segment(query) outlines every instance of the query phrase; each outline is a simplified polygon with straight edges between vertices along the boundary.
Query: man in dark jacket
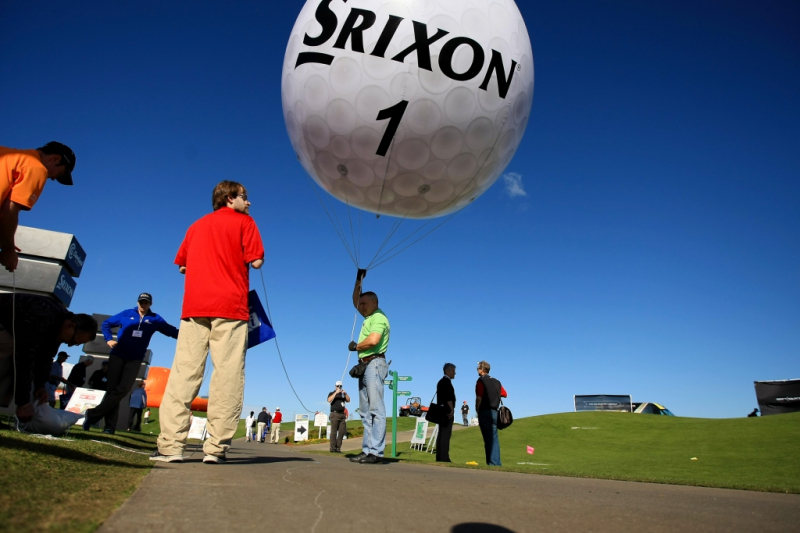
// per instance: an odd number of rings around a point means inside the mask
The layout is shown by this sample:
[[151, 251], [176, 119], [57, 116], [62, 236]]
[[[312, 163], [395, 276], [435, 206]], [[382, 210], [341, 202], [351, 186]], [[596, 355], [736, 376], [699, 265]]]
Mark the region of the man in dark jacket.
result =
[[330, 452], [337, 453], [341, 453], [341, 447], [343, 439], [346, 434], [346, 424], [345, 403], [350, 402], [349, 394], [343, 390], [343, 385], [342, 381], [336, 381], [335, 386], [335, 390], [328, 394], [328, 401], [330, 405], [330, 422], [331, 434], [329, 435], [330, 447]]
[[454, 388], [451, 381], [455, 378], [456, 372], [456, 366], [450, 363], [446, 363], [443, 368], [444, 375], [437, 385], [437, 403], [447, 411], [447, 419], [442, 423], [438, 425], [438, 430], [436, 446], [436, 462], [451, 462], [449, 455], [450, 442], [454, 420], [455, 405], [456, 399]]
[[264, 433], [269, 421], [269, 415], [267, 411], [266, 407], [263, 407], [261, 412], [257, 415], [257, 438], [258, 442], [263, 443], [264, 441]]
[[[87, 410], [82, 428], [88, 431], [91, 426], [105, 418], [105, 433], [114, 434], [117, 423], [120, 401], [128, 395], [137, 377], [151, 338], [157, 331], [169, 337], [177, 339], [179, 330], [168, 323], [159, 315], [151, 311], [152, 295], [148, 293], [140, 293], [137, 307], [123, 311], [103, 322], [102, 329], [104, 337], [111, 350], [109, 358], [107, 391], [101, 403], [93, 409]], [[116, 341], [113, 340], [112, 328], [119, 327]]]
[[86, 371], [88, 367], [92, 365], [94, 361], [94, 357], [88, 355], [84, 360], [74, 365], [69, 374], [65, 388], [65, 393], [59, 398], [60, 402], [59, 406], [61, 410], [65, 410], [76, 388], [83, 387], [86, 381]]
[[106, 390], [108, 366], [108, 361], [103, 361], [101, 365], [101, 369], [94, 371], [89, 379], [88, 385], [90, 389], [99, 390]]
[[477, 369], [479, 376], [476, 385], [476, 411], [478, 415], [479, 425], [484, 442], [486, 461], [487, 465], [494, 466], [502, 466], [500, 456], [500, 449], [497, 426], [498, 411], [502, 397], [507, 397], [507, 393], [500, 382], [489, 375], [490, 365], [487, 361], [480, 361]]
[[[53, 361], [62, 343], [73, 346], [93, 341], [97, 334], [97, 323], [90, 315], [74, 314], [68, 311], [60, 304], [48, 297], [28, 294], [1, 294], [0, 299], [0, 389], [16, 387], [13, 392], [17, 417], [23, 422], [29, 421], [34, 415], [33, 398], [44, 404], [48, 399], [45, 385], [49, 378]], [[0, 390], [0, 404], [11, 402], [5, 391]], [[32, 382], [34, 391], [32, 400], [31, 393]], [[11, 348], [16, 345], [16, 354]]]

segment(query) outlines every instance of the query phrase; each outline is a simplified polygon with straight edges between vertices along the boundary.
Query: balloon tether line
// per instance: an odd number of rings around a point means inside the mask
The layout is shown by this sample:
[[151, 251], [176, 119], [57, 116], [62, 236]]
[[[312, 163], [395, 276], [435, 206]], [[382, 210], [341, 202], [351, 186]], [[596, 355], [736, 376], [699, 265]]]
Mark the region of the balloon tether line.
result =
[[[277, 333], [275, 337], [275, 344], [279, 357], [282, 366], [288, 382], [293, 393], [301, 405], [307, 412], [311, 413], [315, 412], [307, 408], [298, 395], [292, 383], [282, 357], [277, 338]], [[262, 285], [264, 292], [267, 316], [274, 327], [274, 323], [272, 317], [268, 300], [268, 296], [264, 279], [263, 271], [259, 268], [259, 272], [261, 276]]]

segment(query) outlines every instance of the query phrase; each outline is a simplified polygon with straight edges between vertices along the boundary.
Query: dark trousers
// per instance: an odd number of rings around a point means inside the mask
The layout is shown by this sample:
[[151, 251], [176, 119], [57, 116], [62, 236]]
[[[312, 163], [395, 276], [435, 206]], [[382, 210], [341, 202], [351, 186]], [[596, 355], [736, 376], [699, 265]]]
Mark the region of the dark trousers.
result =
[[141, 427], [142, 417], [143, 408], [138, 408], [130, 407], [128, 421], [128, 429], [139, 432], [141, 431]]
[[330, 443], [330, 452], [335, 452], [341, 451], [341, 447], [343, 439], [346, 434], [346, 418], [344, 413], [332, 412], [330, 415], [331, 435], [329, 435]]
[[450, 419], [438, 425], [438, 431], [436, 445], [436, 461], [443, 462], [450, 462], [449, 452], [451, 436], [452, 434], [453, 420]]
[[106, 393], [101, 403], [96, 407], [87, 411], [86, 415], [90, 426], [105, 418], [105, 428], [116, 429], [119, 411], [119, 404], [129, 393], [138, 375], [142, 362], [141, 360], [127, 360], [110, 354], [107, 375], [107, 386]]

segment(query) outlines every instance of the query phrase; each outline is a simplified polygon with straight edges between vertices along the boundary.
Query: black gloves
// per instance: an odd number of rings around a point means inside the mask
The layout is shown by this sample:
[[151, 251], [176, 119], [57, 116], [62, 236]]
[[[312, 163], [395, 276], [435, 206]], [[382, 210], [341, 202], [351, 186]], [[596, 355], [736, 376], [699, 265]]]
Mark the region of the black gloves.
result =
[[351, 341], [348, 346], [349, 351], [357, 351], [357, 342], [353, 341]]
[[366, 269], [358, 269], [357, 272], [357, 281], [361, 281], [362, 280], [366, 277], [367, 271]]

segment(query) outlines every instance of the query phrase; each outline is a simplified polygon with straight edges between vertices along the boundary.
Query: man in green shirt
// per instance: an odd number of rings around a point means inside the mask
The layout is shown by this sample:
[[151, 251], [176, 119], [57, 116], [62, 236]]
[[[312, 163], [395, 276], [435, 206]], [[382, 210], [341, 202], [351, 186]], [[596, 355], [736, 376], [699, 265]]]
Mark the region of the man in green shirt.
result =
[[364, 432], [362, 444], [362, 453], [350, 460], [365, 464], [381, 464], [385, 448], [386, 426], [386, 416], [384, 398], [384, 381], [388, 373], [388, 366], [384, 357], [389, 345], [390, 329], [388, 318], [378, 306], [378, 296], [373, 292], [362, 292], [362, 281], [367, 271], [359, 268], [353, 294], [353, 303], [361, 315], [365, 317], [360, 333], [358, 342], [350, 341], [349, 350], [357, 352], [360, 361], [368, 364], [363, 375], [359, 379], [359, 411], [362, 417]]

